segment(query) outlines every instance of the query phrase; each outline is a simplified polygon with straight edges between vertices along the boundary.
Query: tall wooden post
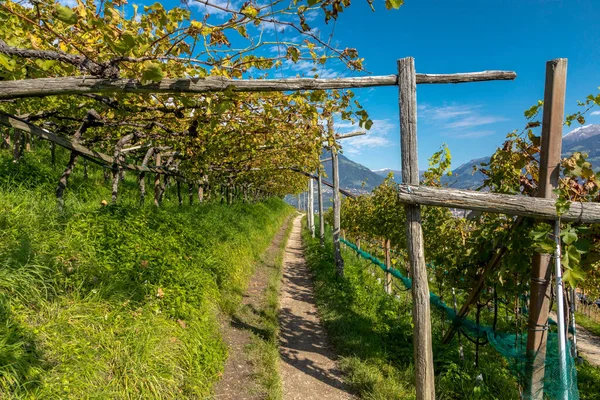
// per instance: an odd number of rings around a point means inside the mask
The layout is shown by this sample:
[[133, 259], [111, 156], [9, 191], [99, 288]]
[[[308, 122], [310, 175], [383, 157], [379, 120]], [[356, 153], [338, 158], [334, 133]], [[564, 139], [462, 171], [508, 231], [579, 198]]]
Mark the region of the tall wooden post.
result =
[[313, 179], [309, 177], [309, 203], [308, 207], [310, 219], [310, 224], [309, 228], [312, 236], [314, 239], [315, 235], [314, 212], [314, 190]]
[[[390, 248], [391, 246], [390, 239], [384, 239], [383, 241], [385, 256], [385, 264], [388, 269], [391, 267], [391, 253], [390, 255], [391, 250]], [[385, 289], [386, 293], [391, 294], [392, 292], [392, 276], [389, 272], [385, 272]]]
[[[416, 378], [416, 399], [421, 400], [433, 400], [435, 396], [435, 390], [431, 330], [430, 307], [428, 280], [424, 252], [420, 205], [406, 205], [406, 231], [408, 252], [412, 279], [413, 315], [414, 331], [413, 335]], [[399, 96], [402, 171], [402, 181], [406, 184], [419, 185], [419, 178], [417, 144], [417, 112], [416, 89], [416, 75], [413, 57], [398, 60]]]
[[[542, 131], [538, 190], [537, 197], [550, 198], [556, 197], [552, 191], [558, 186], [562, 143], [562, 132], [566, 87], [567, 59], [556, 59], [547, 62], [546, 71]], [[552, 256], [548, 254], [535, 254], [533, 261], [530, 286], [531, 290], [528, 327], [527, 354], [529, 358], [527, 376], [527, 391], [533, 400], [542, 399], [543, 395], [549, 306], [550, 302], [550, 283], [552, 267]]]
[[319, 218], [319, 232], [320, 244], [322, 248], [324, 245], [324, 227], [323, 204], [322, 181], [321, 172], [321, 168], [317, 169], [318, 181], [318, 196]]
[[181, 206], [183, 205], [183, 202], [181, 190], [181, 183], [179, 179], [177, 180], [176, 181], [176, 185], [178, 200], [178, 205]]
[[[340, 242], [341, 210], [341, 202], [339, 190], [339, 180], [338, 149], [332, 147], [331, 151], [333, 183], [333, 212], [334, 216], [333, 221], [333, 237], [334, 257], [337, 275], [341, 277], [344, 275], [344, 262], [341, 255]], [[333, 136], [334, 134], [333, 118], [331, 116], [328, 121], [328, 128], [329, 134]]]
[[[158, 207], [160, 203], [160, 174], [156, 173], [155, 175], [154, 188], [154, 205]], [[155, 165], [160, 168], [161, 162], [161, 156], [160, 152], [157, 151], [155, 155]]]

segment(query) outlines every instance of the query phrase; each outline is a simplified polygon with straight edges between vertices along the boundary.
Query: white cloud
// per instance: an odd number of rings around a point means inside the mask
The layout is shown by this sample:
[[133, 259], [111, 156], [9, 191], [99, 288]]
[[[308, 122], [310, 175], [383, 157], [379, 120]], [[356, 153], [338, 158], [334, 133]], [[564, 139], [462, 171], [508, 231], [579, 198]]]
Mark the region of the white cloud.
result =
[[460, 138], [479, 138], [492, 135], [496, 132], [492, 130], [482, 130], [480, 131], [474, 131], [462, 133], [455, 136], [455, 137]]
[[229, 17], [231, 14], [223, 9], [239, 10], [239, 5], [237, 5], [236, 1], [226, 0], [207, 0], [208, 4], [205, 4], [194, 0], [190, 0], [188, 3], [190, 6], [196, 8], [199, 12], [203, 13], [208, 14], [217, 18], [221, 19]]
[[482, 105], [454, 105], [433, 106], [425, 104], [418, 106], [419, 117], [423, 119], [425, 123], [433, 126], [447, 134], [457, 138], [477, 138], [492, 135], [496, 132], [490, 129], [483, 129], [470, 130], [470, 128], [477, 128], [485, 125], [489, 125], [506, 120], [504, 117], [493, 115], [486, 115], [481, 112]]
[[589, 114], [593, 116], [600, 115], [600, 110], [596, 111], [594, 111]]
[[461, 128], [465, 128], [489, 124], [505, 120], [504, 118], [492, 116], [483, 116], [478, 115], [474, 116], [469, 116], [447, 124], [447, 127], [452, 129]]
[[285, 31], [286, 25], [279, 23], [280, 22], [276, 20], [274, 21], [262, 21], [259, 26], [259, 30], [263, 31], [261, 32], [273, 33], [277, 32], [281, 33]]
[[[345, 139], [340, 142], [342, 145], [344, 151], [348, 154], [355, 155], [360, 154], [365, 148], [376, 148], [389, 146], [393, 144], [388, 138], [390, 133], [396, 133], [400, 130], [397, 125], [393, 123], [388, 119], [382, 119], [380, 120], [373, 120], [373, 125], [370, 130], [369, 129], [365, 135]], [[337, 133], [342, 134], [349, 133], [354, 131], [361, 130], [357, 125], [353, 125], [350, 123], [345, 121], [334, 124]]]
[[[286, 76], [292, 76], [301, 75], [299, 76], [313, 77], [316, 73], [321, 78], [340, 78], [348, 75], [348, 70], [338, 70], [334, 68], [328, 68], [323, 65], [314, 63], [314, 62], [307, 60], [301, 60], [295, 63], [290, 60], [283, 60], [282, 69]], [[282, 56], [288, 50], [285, 50], [281, 52]]]
[[315, 10], [313, 10], [306, 13], [305, 14], [306, 21], [309, 22], [314, 21], [319, 16], [319, 12]]

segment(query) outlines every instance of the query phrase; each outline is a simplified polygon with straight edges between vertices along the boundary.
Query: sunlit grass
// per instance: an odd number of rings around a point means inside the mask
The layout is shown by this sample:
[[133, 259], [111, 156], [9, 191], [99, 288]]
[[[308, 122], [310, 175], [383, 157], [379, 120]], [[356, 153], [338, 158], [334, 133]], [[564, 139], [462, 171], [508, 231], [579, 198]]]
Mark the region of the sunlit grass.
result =
[[[51, 168], [44, 151], [26, 155], [22, 163], [14, 164], [7, 152], [0, 156], [0, 398], [72, 399], [93, 398], [143, 399], [150, 398], [205, 398], [220, 375], [227, 353], [219, 334], [218, 315], [236, 308], [257, 260], [290, 211], [281, 200], [272, 199], [262, 203], [225, 205], [214, 203], [179, 207], [173, 187], [167, 194], [161, 209], [149, 204], [140, 208], [136, 177], [130, 173], [121, 185], [118, 205], [103, 207], [101, 201], [110, 198], [110, 188], [104, 185], [101, 168], [89, 165], [89, 180], [83, 179], [80, 166], [69, 181], [64, 213], [57, 210], [54, 191], [61, 168]], [[59, 166], [65, 156], [59, 154]]]

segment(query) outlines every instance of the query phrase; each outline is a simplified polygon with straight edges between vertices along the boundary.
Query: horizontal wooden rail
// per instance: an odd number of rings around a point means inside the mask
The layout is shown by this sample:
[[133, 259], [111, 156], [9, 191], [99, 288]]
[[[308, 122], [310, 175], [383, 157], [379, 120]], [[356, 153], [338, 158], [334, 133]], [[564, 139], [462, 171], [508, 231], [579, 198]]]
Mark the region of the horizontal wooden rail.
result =
[[49, 131], [21, 119], [17, 117], [2, 113], [0, 113], [0, 125], [21, 130], [27, 132], [54, 143], [66, 149], [77, 152], [82, 156], [100, 164], [110, 166], [117, 165], [125, 169], [134, 171], [158, 173], [159, 174], [166, 174], [174, 176], [180, 176], [175, 172], [162, 168], [142, 166], [120, 162], [115, 162], [114, 158], [103, 153], [92, 150], [80, 144], [63, 137], [57, 135]]
[[[400, 184], [398, 191], [399, 200], [404, 203], [457, 208], [537, 218], [553, 220], [558, 218], [556, 209], [555, 200], [515, 195], [509, 195], [454, 189]], [[559, 217], [564, 221], [573, 221], [585, 223], [600, 223], [600, 203], [590, 203], [572, 202], [569, 210]]]
[[[86, 77], [63, 77], [0, 81], [0, 99], [11, 99], [27, 97], [39, 97], [53, 95], [61, 95], [91, 93], [190, 93], [216, 92], [230, 90], [237, 92], [254, 92], [347, 89], [397, 85], [397, 75], [323, 79], [309, 78], [263, 79], [240, 80], [217, 77], [182, 79], [164, 79], [159, 82], [142, 84], [139, 80], [129, 79], [109, 79]], [[461, 83], [496, 80], [512, 80], [516, 78], [516, 73], [511, 71], [485, 71], [481, 72], [448, 74], [417, 74], [417, 83], [427, 84], [442, 83]]]

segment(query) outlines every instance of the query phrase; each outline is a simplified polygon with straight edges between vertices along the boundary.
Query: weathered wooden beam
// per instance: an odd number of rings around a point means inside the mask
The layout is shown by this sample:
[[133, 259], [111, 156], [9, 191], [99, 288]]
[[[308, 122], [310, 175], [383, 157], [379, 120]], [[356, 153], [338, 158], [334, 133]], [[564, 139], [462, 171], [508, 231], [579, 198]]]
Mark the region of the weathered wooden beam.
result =
[[[556, 59], [546, 62], [546, 71], [541, 141], [538, 196], [550, 203], [554, 203], [556, 195], [552, 192], [559, 186], [559, 181], [566, 88], [567, 70], [567, 59]], [[543, 254], [535, 253], [533, 261], [530, 285], [531, 291], [528, 324], [528, 335], [526, 348], [528, 359], [526, 366], [526, 387], [527, 397], [536, 400], [544, 399], [545, 362], [546, 358], [547, 330], [542, 328], [548, 325], [548, 317], [551, 299], [550, 286], [553, 259], [551, 254]], [[582, 217], [594, 219], [594, 213], [579, 209]], [[586, 203], [576, 203], [571, 205], [570, 212], [579, 210], [577, 206], [573, 209], [576, 204], [582, 206]], [[596, 216], [600, 222], [600, 211]], [[561, 219], [567, 220], [566, 216], [561, 216]], [[552, 219], [557, 219], [556, 212]], [[553, 221], [553, 225], [559, 222]]]
[[[338, 149], [332, 148], [331, 151], [332, 164], [333, 186], [333, 240], [334, 258], [337, 276], [342, 278], [344, 275], [344, 261], [341, 254], [340, 241], [341, 217], [341, 200], [339, 190], [339, 174], [338, 153]], [[328, 122], [328, 132], [332, 136], [334, 127], [333, 119], [330, 115]]]
[[[554, 220], [558, 218], [556, 210], [555, 200], [547, 198], [540, 198], [515, 195], [498, 194], [466, 190], [410, 185], [401, 184], [398, 189], [399, 200], [404, 203], [457, 208], [512, 215], [516, 215], [541, 219]], [[600, 203], [590, 203], [572, 202], [569, 210], [560, 216], [561, 220], [585, 223], [600, 223]]]
[[355, 131], [357, 132], [353, 132], [345, 134], [337, 134], [334, 136], [335, 140], [340, 140], [358, 136], [366, 135], [368, 133], [364, 131]]
[[[0, 81], [0, 99], [11, 99], [27, 97], [39, 97], [43, 96], [94, 93], [191, 93], [218, 92], [228, 90], [239, 92], [256, 92], [314, 90], [345, 89], [385, 86], [393, 86], [399, 84], [397, 75], [375, 76], [325, 79], [305, 78], [239, 80], [220, 77], [194, 78], [184, 79], [164, 79], [159, 82], [145, 83], [132, 79], [107, 79], [91, 77], [70, 77], [44, 78]], [[448, 74], [416, 74], [417, 83], [429, 84], [436, 83], [460, 83], [495, 80], [511, 80], [516, 78], [516, 73], [509, 71], [485, 71], [481, 72]]]
[[[406, 220], [406, 230], [407, 246], [412, 280], [412, 317], [414, 326], [413, 331], [416, 400], [435, 400], [435, 381], [432, 345], [430, 304], [428, 279], [424, 251], [424, 247], [420, 208], [419, 204], [413, 203], [405, 206]], [[419, 184], [419, 177], [417, 143], [417, 110], [416, 87], [417, 82], [413, 57], [398, 59], [400, 132], [402, 168], [402, 181], [406, 184]]]
[[125, 169], [136, 171], [151, 172], [162, 174], [175, 174], [174, 172], [159, 168], [122, 163], [103, 153], [92, 150], [76, 142], [57, 135], [51, 132], [11, 115], [0, 113], [0, 125], [27, 132], [49, 141], [69, 150], [74, 151], [92, 161], [112, 167], [117, 165]]

